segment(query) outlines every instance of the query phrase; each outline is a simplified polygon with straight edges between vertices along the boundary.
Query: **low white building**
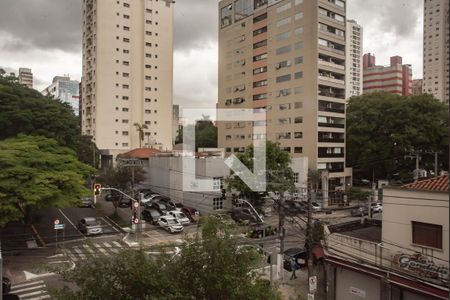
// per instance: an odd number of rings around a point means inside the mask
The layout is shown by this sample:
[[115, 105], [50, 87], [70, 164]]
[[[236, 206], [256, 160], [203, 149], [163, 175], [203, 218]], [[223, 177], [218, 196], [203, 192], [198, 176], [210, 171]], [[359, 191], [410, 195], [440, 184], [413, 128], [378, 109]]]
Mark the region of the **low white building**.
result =
[[449, 299], [449, 212], [448, 175], [446, 175], [405, 185], [401, 187], [385, 187], [384, 191], [382, 220], [366, 220], [363, 225], [358, 221], [328, 226], [325, 242], [327, 285], [327, 299], [346, 300], [358, 299], [379, 300], [389, 299], [396, 300], [424, 300]]
[[[208, 149], [207, 152], [197, 153], [195, 159], [195, 177], [198, 179], [212, 179], [214, 191], [186, 191], [183, 187], [183, 159], [185, 158], [181, 152], [164, 153], [155, 156], [149, 157], [148, 164], [145, 168], [147, 173], [148, 180], [143, 184], [156, 192], [169, 197], [175, 202], [180, 202], [187, 206], [193, 207], [199, 210], [203, 214], [208, 214], [217, 211], [230, 210], [232, 207], [231, 199], [223, 198], [224, 180], [230, 173], [230, 169], [225, 163], [225, 159], [222, 152], [217, 149]], [[306, 188], [306, 183], [308, 167], [308, 163], [307, 158], [293, 158], [291, 166], [295, 174], [296, 183], [298, 190]]]

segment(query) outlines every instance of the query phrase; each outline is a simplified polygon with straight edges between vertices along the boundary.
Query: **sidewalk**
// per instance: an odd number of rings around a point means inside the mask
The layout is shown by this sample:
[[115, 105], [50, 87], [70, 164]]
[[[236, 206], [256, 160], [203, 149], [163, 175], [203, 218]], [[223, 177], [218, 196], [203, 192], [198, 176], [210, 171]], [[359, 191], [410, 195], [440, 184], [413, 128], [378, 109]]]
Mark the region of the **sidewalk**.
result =
[[308, 270], [305, 269], [296, 271], [297, 279], [290, 280], [292, 273], [284, 270], [284, 279], [280, 282], [279, 289], [282, 294], [283, 298], [287, 300], [307, 299], [308, 287], [307, 271]]

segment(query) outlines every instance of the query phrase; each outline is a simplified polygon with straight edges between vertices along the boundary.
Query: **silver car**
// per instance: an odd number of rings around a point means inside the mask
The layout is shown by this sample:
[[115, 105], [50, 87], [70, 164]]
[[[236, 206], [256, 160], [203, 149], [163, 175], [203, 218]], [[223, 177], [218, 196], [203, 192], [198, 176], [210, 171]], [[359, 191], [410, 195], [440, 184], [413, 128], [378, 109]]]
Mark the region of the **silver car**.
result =
[[167, 212], [167, 215], [172, 217], [179, 221], [182, 225], [185, 225], [190, 224], [190, 221], [188, 217], [182, 212], [178, 210], [175, 210]]
[[183, 225], [178, 221], [174, 218], [170, 216], [163, 216], [158, 220], [158, 224], [163, 228], [169, 232], [172, 233], [182, 232], [184, 229]]
[[83, 233], [86, 235], [91, 235], [102, 234], [103, 230], [101, 222], [96, 218], [92, 217], [88, 217], [81, 219], [78, 224], [78, 229]]

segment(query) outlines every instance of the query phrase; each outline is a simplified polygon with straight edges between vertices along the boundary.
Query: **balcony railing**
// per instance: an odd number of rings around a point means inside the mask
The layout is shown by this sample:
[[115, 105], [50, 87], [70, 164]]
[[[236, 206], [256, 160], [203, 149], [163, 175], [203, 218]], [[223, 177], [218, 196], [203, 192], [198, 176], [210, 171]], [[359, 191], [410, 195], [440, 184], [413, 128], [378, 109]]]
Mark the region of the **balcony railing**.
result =
[[331, 67], [343, 70], [345, 70], [345, 66], [343, 65], [341, 65], [331, 62], [319, 59], [319, 64], [320, 64]]
[[319, 137], [318, 140], [319, 142], [326, 143], [344, 143], [344, 138], [335, 138], [323, 137]]
[[341, 128], [345, 128], [345, 125], [344, 124], [328, 123], [323, 123], [319, 122], [318, 125], [318, 126], [323, 127]]
[[321, 106], [319, 107], [319, 111], [333, 112], [336, 113], [345, 113], [345, 109], [343, 108], [333, 108]]
[[344, 157], [344, 153], [319, 153], [318, 156], [320, 158], [339, 158]]
[[320, 75], [318, 76], [320, 80], [322, 80], [334, 83], [339, 84], [345, 85], [345, 81], [343, 80], [338, 79], [330, 77], [324, 76], [320, 76]]

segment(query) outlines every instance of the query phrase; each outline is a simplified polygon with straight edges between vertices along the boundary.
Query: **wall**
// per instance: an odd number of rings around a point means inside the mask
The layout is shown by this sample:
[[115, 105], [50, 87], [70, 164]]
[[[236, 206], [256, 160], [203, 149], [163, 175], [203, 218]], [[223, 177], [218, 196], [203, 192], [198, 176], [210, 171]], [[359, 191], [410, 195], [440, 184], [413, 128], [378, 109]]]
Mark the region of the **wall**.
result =
[[380, 298], [381, 288], [380, 281], [377, 279], [360, 273], [354, 272], [338, 267], [336, 270], [336, 300], [359, 300], [363, 299], [368, 300], [378, 300], [382, 298]]

